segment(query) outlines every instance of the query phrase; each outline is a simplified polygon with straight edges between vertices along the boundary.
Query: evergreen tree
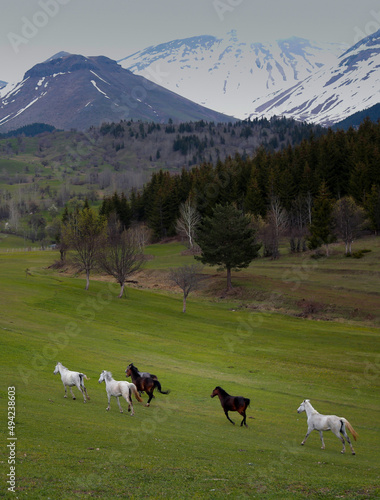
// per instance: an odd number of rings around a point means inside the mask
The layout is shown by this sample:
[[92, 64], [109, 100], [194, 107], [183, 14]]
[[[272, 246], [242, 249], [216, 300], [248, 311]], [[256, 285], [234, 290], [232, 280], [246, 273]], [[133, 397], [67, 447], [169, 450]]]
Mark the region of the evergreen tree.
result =
[[365, 202], [365, 209], [369, 219], [370, 227], [376, 234], [380, 234], [380, 189], [377, 185], [373, 185], [370, 193]]
[[329, 256], [329, 244], [335, 240], [332, 232], [333, 228], [333, 202], [330, 196], [325, 183], [323, 182], [319, 192], [315, 200], [314, 206], [312, 210], [312, 222], [310, 226], [309, 248], [314, 249], [320, 247], [323, 243], [326, 247], [326, 256]]
[[259, 249], [261, 245], [255, 242], [255, 232], [250, 226], [250, 219], [232, 205], [216, 205], [212, 213], [212, 217], [205, 217], [198, 228], [196, 235], [196, 240], [201, 249], [201, 255], [194, 257], [204, 264], [220, 266], [227, 270], [227, 290], [232, 289], [231, 278], [231, 269], [247, 268], [252, 260], [257, 257]]

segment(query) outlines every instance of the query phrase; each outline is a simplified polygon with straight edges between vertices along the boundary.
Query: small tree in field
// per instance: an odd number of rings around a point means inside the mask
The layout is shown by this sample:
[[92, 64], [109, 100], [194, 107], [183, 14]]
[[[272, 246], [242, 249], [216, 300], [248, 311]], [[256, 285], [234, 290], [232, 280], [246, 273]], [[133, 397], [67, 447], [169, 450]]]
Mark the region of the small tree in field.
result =
[[338, 200], [335, 204], [333, 214], [335, 222], [335, 229], [338, 236], [342, 238], [345, 244], [345, 255], [351, 255], [352, 251], [352, 243], [357, 236], [358, 236], [364, 221], [364, 210], [356, 204], [352, 197], [345, 197]]
[[121, 230], [120, 224], [115, 224], [109, 227], [106, 244], [99, 253], [98, 261], [101, 268], [109, 275], [113, 277], [120, 285], [121, 289], [118, 297], [121, 298], [123, 295], [125, 284], [128, 277], [140, 269], [144, 261], [144, 257], [142, 251], [130, 230]]
[[169, 280], [176, 284], [183, 292], [183, 313], [187, 312], [186, 311], [186, 302], [188, 295], [199, 287], [202, 277], [200, 274], [202, 268], [201, 266], [192, 264], [193, 265], [186, 265], [181, 267], [175, 268], [170, 269]]
[[194, 204], [189, 199], [185, 203], [180, 204], [180, 215], [177, 221], [176, 225], [176, 229], [178, 233], [185, 236], [188, 240], [189, 248], [193, 250], [194, 244], [194, 236], [196, 227], [200, 222], [201, 218], [199, 213], [198, 213]]
[[74, 262], [80, 270], [84, 270], [86, 275], [86, 285], [85, 289], [88, 290], [90, 273], [97, 265], [98, 252], [104, 243], [106, 231], [106, 221], [103, 217], [99, 217], [92, 208], [85, 208], [75, 213], [75, 217], [69, 218], [62, 228], [62, 241], [65, 248], [69, 248], [75, 250]]
[[214, 209], [211, 217], [205, 217], [199, 226], [196, 235], [196, 240], [201, 249], [201, 255], [194, 258], [205, 264], [221, 266], [227, 270], [227, 290], [232, 289], [231, 276], [231, 270], [244, 268], [248, 267], [251, 261], [256, 258], [261, 245], [256, 243], [255, 238], [255, 230], [251, 227], [251, 223], [250, 219], [232, 205], [216, 205]]

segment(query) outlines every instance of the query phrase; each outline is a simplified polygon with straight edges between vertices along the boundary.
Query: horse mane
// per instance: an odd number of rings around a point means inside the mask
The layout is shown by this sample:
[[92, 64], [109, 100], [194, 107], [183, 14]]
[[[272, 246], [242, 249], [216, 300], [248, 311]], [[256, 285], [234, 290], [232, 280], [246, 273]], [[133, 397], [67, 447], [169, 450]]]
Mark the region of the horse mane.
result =
[[112, 373], [109, 371], [104, 370], [106, 371], [104, 371], [105, 377], [108, 381], [112, 379]]
[[135, 375], [139, 375], [137, 367], [132, 363], [130, 363], [128, 367], [130, 370], [131, 368], [132, 373], [133, 371]]
[[224, 389], [219, 386], [217, 386], [216, 389], [220, 391], [222, 394], [223, 395], [227, 395], [227, 396], [229, 395]]

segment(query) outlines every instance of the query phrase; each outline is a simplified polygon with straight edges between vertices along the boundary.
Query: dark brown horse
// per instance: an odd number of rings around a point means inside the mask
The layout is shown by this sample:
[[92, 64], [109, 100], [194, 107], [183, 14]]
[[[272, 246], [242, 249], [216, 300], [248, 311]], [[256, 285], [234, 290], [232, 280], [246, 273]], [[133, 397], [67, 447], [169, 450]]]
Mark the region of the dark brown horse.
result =
[[211, 395], [212, 398], [218, 396], [227, 418], [231, 423], [235, 425], [235, 423], [229, 418], [228, 413], [230, 411], [236, 411], [244, 417], [240, 425], [243, 426], [243, 424], [247, 427], [246, 420], [246, 409], [250, 404], [250, 399], [239, 396], [231, 396], [224, 390], [218, 385], [213, 391]]
[[152, 376], [141, 376], [137, 368], [131, 362], [125, 371], [127, 377], [131, 377], [132, 381], [140, 392], [146, 392], [148, 396], [148, 401], [145, 406], [150, 406], [150, 400], [154, 397], [153, 392], [155, 388], [162, 394], [169, 394], [170, 391], [162, 391], [160, 382], [156, 379], [152, 378]]

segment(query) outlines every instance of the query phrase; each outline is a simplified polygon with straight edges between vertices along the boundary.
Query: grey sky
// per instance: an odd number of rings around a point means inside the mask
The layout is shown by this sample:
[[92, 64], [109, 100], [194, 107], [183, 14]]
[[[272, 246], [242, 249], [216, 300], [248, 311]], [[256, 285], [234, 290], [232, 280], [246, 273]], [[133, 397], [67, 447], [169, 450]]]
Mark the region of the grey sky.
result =
[[232, 29], [236, 29], [240, 37], [249, 42], [268, 41], [295, 35], [318, 41], [342, 43], [352, 45], [363, 36], [380, 29], [380, 0], [76, 0], [0, 0], [1, 9], [0, 26], [0, 80], [18, 81], [29, 68], [62, 50], [85, 55], [104, 55], [114, 59], [120, 59], [140, 49], [170, 40], [205, 34], [223, 36]]

